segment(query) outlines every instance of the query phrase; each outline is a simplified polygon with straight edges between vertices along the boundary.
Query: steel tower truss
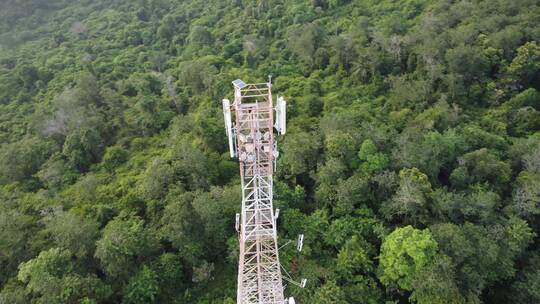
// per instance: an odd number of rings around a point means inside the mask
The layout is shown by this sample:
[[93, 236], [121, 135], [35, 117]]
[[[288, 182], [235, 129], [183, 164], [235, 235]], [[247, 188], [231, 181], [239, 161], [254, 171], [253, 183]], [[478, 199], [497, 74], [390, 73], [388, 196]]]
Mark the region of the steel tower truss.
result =
[[274, 169], [274, 159], [277, 155], [273, 132], [274, 124], [274, 113], [271, 89], [271, 83], [246, 84], [241, 81], [234, 81], [234, 101], [229, 109], [235, 113], [235, 126], [231, 126], [230, 135], [234, 141], [234, 154], [238, 157], [240, 166], [242, 193], [242, 209], [237, 228], [239, 232], [240, 251], [238, 277], [237, 304], [281, 304], [285, 303], [282, 277], [279, 259], [275, 217], [272, 203], [273, 191], [273, 183], [272, 176]]

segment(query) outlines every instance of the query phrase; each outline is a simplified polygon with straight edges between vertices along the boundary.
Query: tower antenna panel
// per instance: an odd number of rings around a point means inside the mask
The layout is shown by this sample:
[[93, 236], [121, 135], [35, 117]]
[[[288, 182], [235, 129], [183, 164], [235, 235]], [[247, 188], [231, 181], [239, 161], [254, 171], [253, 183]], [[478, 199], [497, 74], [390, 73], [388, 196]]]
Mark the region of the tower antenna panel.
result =
[[281, 96], [277, 98], [277, 104], [275, 109], [276, 115], [276, 120], [275, 127], [278, 133], [281, 134], [285, 134], [286, 132], [286, 103], [285, 99]]
[[303, 248], [304, 234], [300, 234], [298, 235], [297, 246], [297, 251], [301, 252]]
[[286, 132], [286, 101], [282, 96], [278, 98], [278, 105], [280, 109], [281, 116], [280, 117], [280, 134], [285, 134]]
[[222, 102], [224, 118], [225, 123], [225, 127], [228, 138], [229, 152], [230, 150], [230, 157], [233, 158], [235, 157], [235, 148], [233, 140], [234, 135], [233, 131], [231, 115], [231, 110], [230, 101], [227, 99], [223, 99]]

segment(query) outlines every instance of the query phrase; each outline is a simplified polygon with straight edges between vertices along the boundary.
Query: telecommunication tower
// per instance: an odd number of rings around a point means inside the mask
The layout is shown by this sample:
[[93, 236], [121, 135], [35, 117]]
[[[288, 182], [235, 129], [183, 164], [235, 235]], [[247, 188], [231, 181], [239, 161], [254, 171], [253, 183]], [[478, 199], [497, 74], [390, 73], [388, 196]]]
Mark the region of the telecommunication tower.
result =
[[[240, 249], [238, 275], [237, 304], [272, 304], [295, 303], [293, 298], [285, 299], [283, 280], [279, 258], [276, 225], [279, 209], [274, 211], [272, 202], [273, 194], [273, 174], [278, 153], [273, 131], [274, 127], [278, 134], [286, 134], [286, 102], [282, 97], [278, 97], [276, 107], [273, 106], [271, 77], [267, 83], [246, 84], [240, 79], [233, 81], [234, 93], [234, 100], [232, 104], [227, 98], [222, 100], [226, 131], [228, 136], [230, 153], [231, 157], [238, 157], [240, 167], [242, 194], [242, 202], [241, 213], [236, 215], [236, 229], [239, 234]], [[232, 117], [231, 112], [234, 112], [234, 123]]]

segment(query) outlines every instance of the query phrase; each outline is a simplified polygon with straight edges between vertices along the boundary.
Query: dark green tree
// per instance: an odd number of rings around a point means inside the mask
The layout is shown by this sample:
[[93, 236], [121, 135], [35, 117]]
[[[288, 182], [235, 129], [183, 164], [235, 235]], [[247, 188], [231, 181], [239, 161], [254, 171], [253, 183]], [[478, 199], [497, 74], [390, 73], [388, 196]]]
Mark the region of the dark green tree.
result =
[[136, 270], [138, 266], [138, 261], [154, 250], [156, 246], [151, 234], [144, 227], [144, 221], [138, 217], [125, 214], [121, 214], [113, 220], [104, 228], [102, 237], [97, 241], [96, 246], [95, 256], [100, 262], [104, 271], [112, 278], [125, 279], [129, 278]]

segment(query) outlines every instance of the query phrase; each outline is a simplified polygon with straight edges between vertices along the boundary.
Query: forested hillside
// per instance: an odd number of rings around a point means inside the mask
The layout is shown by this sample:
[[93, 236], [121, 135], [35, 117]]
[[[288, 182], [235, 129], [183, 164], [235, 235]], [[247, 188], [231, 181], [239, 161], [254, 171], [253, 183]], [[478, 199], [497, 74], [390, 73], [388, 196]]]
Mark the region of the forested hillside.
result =
[[135, 303], [235, 303], [238, 244], [233, 222], [241, 201], [237, 161], [229, 158], [220, 100], [232, 97], [232, 79], [261, 83], [272, 73], [275, 93], [288, 99], [288, 133], [277, 140], [280, 153], [275, 181], [275, 205], [282, 210], [278, 224], [281, 245], [305, 233], [304, 251], [298, 254], [293, 245], [281, 249], [281, 262], [295, 279], [308, 278], [305, 290], [289, 284], [285, 293], [303, 304], [390, 303], [540, 303], [540, 6], [538, 0], [350, 0], [1, 0], [0, 13], [0, 303]]

